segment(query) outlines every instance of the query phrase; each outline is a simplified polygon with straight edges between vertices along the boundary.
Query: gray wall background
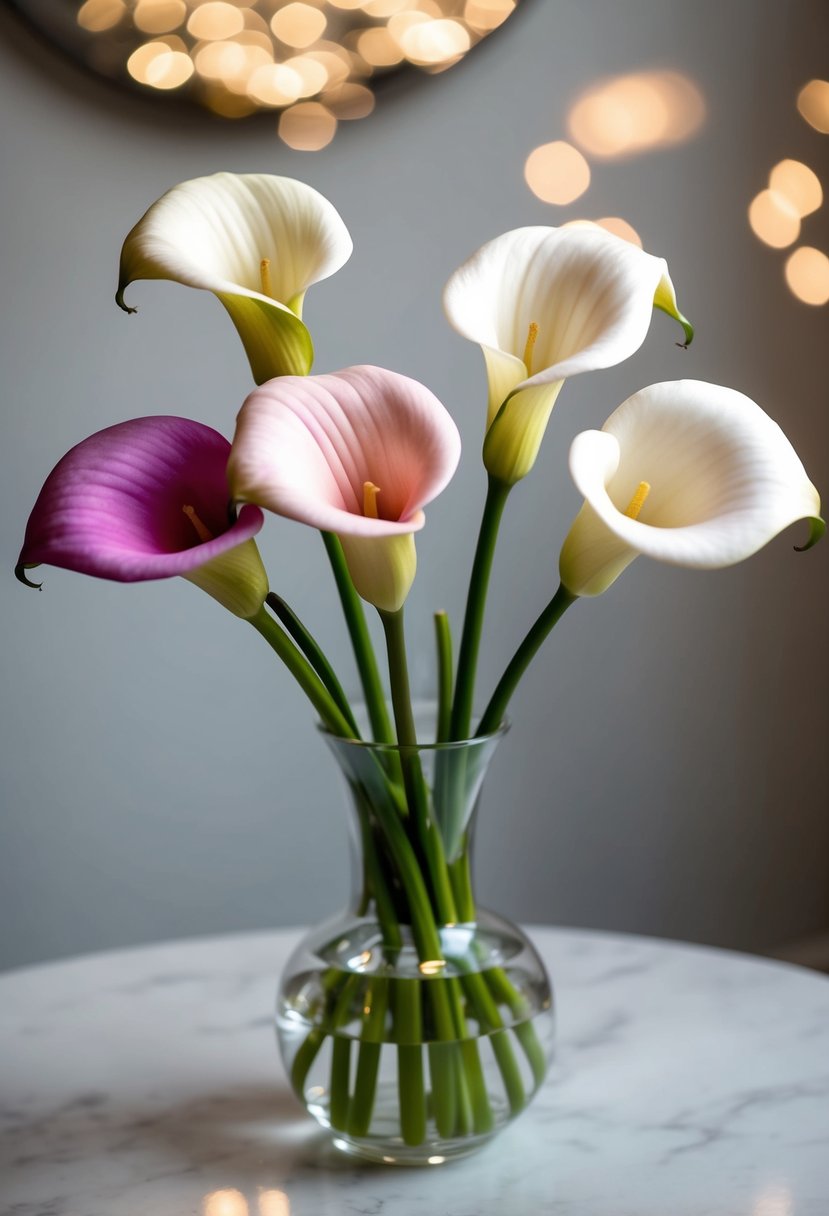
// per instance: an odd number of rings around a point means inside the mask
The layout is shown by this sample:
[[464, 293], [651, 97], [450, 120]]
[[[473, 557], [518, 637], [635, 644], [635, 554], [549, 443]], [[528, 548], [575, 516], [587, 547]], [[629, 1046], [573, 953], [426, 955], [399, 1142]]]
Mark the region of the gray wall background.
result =
[[[829, 11], [821, 0], [534, 0], [459, 69], [387, 92], [370, 120], [344, 126], [321, 154], [295, 154], [276, 141], [270, 121], [232, 126], [156, 110], [97, 86], [36, 44], [4, 13], [0, 22], [1, 206], [3, 241], [2, 675], [0, 913], [2, 966], [165, 937], [317, 920], [344, 901], [347, 885], [345, 820], [334, 767], [314, 733], [310, 711], [256, 634], [182, 580], [123, 588], [46, 568], [42, 594], [25, 591], [11, 577], [27, 515], [46, 473], [69, 446], [105, 424], [165, 411], [197, 417], [228, 434], [250, 381], [241, 346], [214, 298], [167, 284], [137, 284], [138, 316], [128, 319], [112, 303], [119, 248], [130, 225], [173, 182], [218, 170], [270, 171], [304, 178], [335, 202], [356, 241], [352, 261], [306, 301], [321, 371], [368, 360], [424, 379], [456, 415], [466, 456], [455, 482], [429, 510], [408, 617], [417, 683], [425, 690], [431, 669], [431, 609], [445, 606], [457, 623], [484, 484], [478, 456], [486, 391], [481, 356], [444, 323], [439, 294], [450, 271], [485, 239], [517, 225], [619, 213], [635, 224], [650, 251], [667, 256], [684, 310], [699, 326], [696, 344], [683, 355], [670, 321], [657, 315], [645, 347], [624, 366], [570, 381], [559, 400], [536, 471], [513, 495], [496, 566], [480, 685], [487, 689], [554, 586], [558, 546], [580, 502], [565, 470], [569, 442], [643, 384], [686, 375], [729, 384], [753, 396], [783, 425], [818, 487], [829, 493], [826, 392], [827, 311], [798, 304], [783, 284], [783, 256], [759, 245], [747, 227], [746, 207], [780, 157], [800, 157], [827, 175], [827, 142], [796, 115], [795, 96], [806, 79], [826, 75]], [[742, 567], [707, 574], [637, 562], [606, 596], [571, 610], [523, 687], [487, 789], [478, 838], [478, 890], [484, 901], [514, 918], [620, 929], [748, 948], [769, 947], [829, 924], [829, 816], [827, 812], [827, 546], [798, 557], [787, 534]], [[595, 77], [654, 66], [680, 68], [699, 82], [709, 105], [708, 125], [691, 144], [620, 163], [594, 163], [590, 192], [567, 209], [538, 202], [523, 184], [523, 161], [535, 145], [563, 136], [567, 103]], [[296, 525], [270, 519], [261, 545], [273, 582], [307, 619], [353, 687], [348, 651], [318, 537]], [[826, 208], [803, 227], [806, 242], [827, 247]]]

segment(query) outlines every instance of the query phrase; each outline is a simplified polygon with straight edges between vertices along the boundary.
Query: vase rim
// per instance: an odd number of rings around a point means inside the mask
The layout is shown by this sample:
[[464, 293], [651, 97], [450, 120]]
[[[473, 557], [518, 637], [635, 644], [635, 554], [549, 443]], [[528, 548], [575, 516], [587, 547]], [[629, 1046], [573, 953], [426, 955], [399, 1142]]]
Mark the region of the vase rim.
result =
[[[496, 742], [508, 733], [511, 727], [511, 720], [505, 715], [497, 729], [480, 736], [474, 735], [462, 740], [440, 742], [434, 741], [418, 742], [416, 746], [387, 743], [371, 739], [346, 737], [335, 734], [322, 722], [317, 723], [317, 728], [321, 734], [335, 743], [357, 748], [398, 752], [414, 751], [423, 752], [447, 752]], [[413, 710], [416, 716], [430, 714], [436, 715], [437, 702], [424, 700], [413, 702]], [[353, 708], [358, 721], [367, 719], [367, 710], [364, 703], [358, 703]], [[473, 716], [473, 724], [479, 719]]]

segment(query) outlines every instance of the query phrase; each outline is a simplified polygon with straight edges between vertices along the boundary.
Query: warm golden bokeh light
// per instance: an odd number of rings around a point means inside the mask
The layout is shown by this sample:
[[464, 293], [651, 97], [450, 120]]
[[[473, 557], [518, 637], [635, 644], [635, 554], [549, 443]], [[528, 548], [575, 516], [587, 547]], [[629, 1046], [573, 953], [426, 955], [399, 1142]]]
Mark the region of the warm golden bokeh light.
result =
[[170, 32], [180, 27], [187, 18], [187, 7], [183, 0], [138, 0], [133, 16], [133, 21], [137, 29], [148, 34], [158, 34]]
[[399, 38], [401, 48], [408, 59], [417, 64], [438, 64], [465, 54], [470, 48], [470, 37], [468, 32], [460, 22], [448, 19], [435, 19], [411, 25]]
[[327, 19], [322, 11], [306, 3], [290, 3], [276, 12], [271, 20], [271, 30], [285, 44], [293, 48], [304, 49], [312, 45], [319, 40], [325, 31], [327, 24]]
[[85, 0], [77, 14], [77, 23], [81, 28], [94, 33], [106, 31], [117, 25], [123, 18], [127, 10], [123, 0]]
[[194, 56], [195, 68], [200, 75], [212, 80], [221, 80], [237, 77], [243, 72], [246, 61], [245, 50], [240, 44], [232, 41], [221, 41], [217, 42], [208, 42], [196, 49]]
[[291, 104], [300, 97], [303, 86], [303, 81], [299, 74], [287, 66], [270, 63], [262, 65], [253, 72], [247, 82], [247, 95], [265, 106], [283, 107]]
[[224, 0], [210, 0], [194, 9], [187, 23], [187, 30], [193, 37], [203, 40], [226, 40], [232, 38], [244, 29], [245, 22], [243, 13], [235, 5]]
[[125, 71], [138, 85], [156, 90], [182, 89], [182, 93], [223, 117], [240, 118], [259, 109], [291, 111], [283, 127], [291, 146], [313, 151], [327, 144], [340, 121], [364, 118], [374, 110], [373, 82], [408, 62], [424, 73], [437, 74], [450, 69], [515, 11], [520, 0], [87, 0], [78, 2], [78, 24], [89, 33], [87, 59], [100, 73], [116, 77]]
[[464, 10], [464, 20], [472, 27], [477, 30], [489, 32], [497, 28], [511, 15], [515, 7], [515, 0], [467, 0]]
[[813, 128], [822, 133], [829, 133], [829, 81], [815, 78], [802, 88], [797, 99], [797, 106], [801, 115]]
[[812, 247], [802, 246], [794, 251], [787, 260], [785, 266], [785, 275], [788, 286], [794, 295], [804, 303], [815, 306], [826, 305], [829, 301], [829, 257], [821, 251]]
[[249, 1216], [249, 1210], [247, 1202], [244, 1196], [240, 1191], [233, 1189], [213, 1191], [204, 1197], [204, 1216]]
[[576, 142], [589, 153], [600, 158], [619, 158], [686, 141], [700, 129], [706, 113], [703, 97], [697, 86], [687, 77], [675, 72], [653, 71], [618, 77], [601, 83], [585, 92], [572, 106], [568, 118], [570, 133]]
[[289, 1197], [282, 1190], [268, 1189], [261, 1192], [259, 1198], [259, 1210], [260, 1216], [291, 1216]]
[[193, 72], [193, 64], [186, 52], [184, 43], [179, 38], [169, 37], [146, 43], [136, 49], [128, 59], [127, 70], [131, 77], [139, 83], [150, 87], [162, 89], [178, 87], [186, 81]]
[[632, 225], [622, 218], [615, 217], [604, 217], [596, 221], [597, 226], [614, 235], [638, 247], [643, 248], [642, 239]]
[[301, 83], [299, 98], [307, 98], [319, 93], [327, 87], [329, 79], [325, 65], [310, 56], [297, 56], [285, 61], [285, 65], [298, 75]]
[[280, 137], [287, 145], [296, 150], [307, 151], [318, 151], [327, 146], [333, 139], [337, 128], [337, 119], [327, 107], [317, 102], [302, 102], [284, 111], [281, 116], [278, 129]]
[[363, 11], [369, 16], [375, 18], [386, 18], [408, 7], [411, 0], [366, 0], [362, 5]]
[[775, 191], [768, 189], [759, 193], [751, 203], [748, 212], [749, 223], [756, 236], [765, 243], [774, 248], [783, 248], [794, 243], [798, 238], [800, 231], [800, 216], [789, 200], [783, 195]]
[[787, 159], [778, 163], [770, 173], [769, 184], [771, 189], [783, 195], [793, 206], [801, 219], [819, 209], [823, 201], [823, 192], [820, 181], [814, 171], [801, 162], [791, 159]]
[[565, 205], [573, 201], [586, 191], [590, 182], [590, 169], [588, 163], [578, 150], [564, 141], [555, 141], [536, 148], [527, 159], [525, 166], [525, 179], [532, 192], [544, 202], [559, 205]]
[[357, 42], [357, 50], [364, 60], [372, 66], [390, 66], [400, 63], [404, 56], [403, 52], [398, 43], [385, 28], [377, 27], [365, 31], [359, 35]]
[[356, 120], [366, 117], [374, 110], [375, 100], [373, 92], [365, 86], [355, 83], [344, 83], [322, 95], [324, 103], [339, 120]]

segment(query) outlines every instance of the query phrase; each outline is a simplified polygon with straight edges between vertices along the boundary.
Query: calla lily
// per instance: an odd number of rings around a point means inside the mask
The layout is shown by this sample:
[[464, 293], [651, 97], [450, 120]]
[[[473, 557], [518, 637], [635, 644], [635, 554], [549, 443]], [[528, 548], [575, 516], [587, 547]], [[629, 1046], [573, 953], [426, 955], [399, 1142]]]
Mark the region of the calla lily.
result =
[[560, 558], [561, 583], [571, 595], [588, 596], [603, 593], [639, 553], [682, 566], [709, 568], [727, 567], [749, 557], [795, 520], [811, 520], [809, 547], [824, 533], [819, 497], [793, 448], [777, 424], [753, 401], [732, 389], [691, 380], [653, 385], [632, 396], [611, 415], [601, 431], [587, 431], [576, 437], [570, 451], [570, 468], [575, 484], [586, 500], [564, 543]]
[[198, 585], [239, 617], [250, 618], [260, 611], [268, 590], [268, 580], [253, 538], [265, 520], [256, 506], [245, 507], [235, 522], [229, 522], [226, 468], [231, 444], [209, 427], [187, 419], [163, 416], [136, 419], [109, 427], [84, 440], [63, 457], [46, 480], [29, 519], [16, 575], [31, 586], [23, 571], [43, 563], [115, 581], [133, 582], [179, 575]]
[[447, 319], [462, 335], [482, 346], [487, 368], [489, 395], [484, 462], [491, 476], [510, 486], [526, 475], [533, 466], [555, 401], [565, 378], [586, 371], [613, 366], [632, 355], [645, 340], [654, 306], [663, 310], [683, 324], [686, 346], [693, 338], [693, 328], [679, 313], [666, 262], [610, 234], [596, 229], [525, 227], [502, 234], [485, 245], [452, 275], [443, 294]]
[[288, 178], [258, 174], [240, 175], [220, 173], [178, 184], [154, 203], [126, 237], [121, 256], [117, 303], [129, 313], [123, 297], [126, 287], [136, 279], [166, 279], [213, 292], [228, 311], [241, 337], [257, 384], [279, 374], [308, 374], [313, 361], [313, 343], [301, 318], [304, 295], [309, 286], [332, 275], [348, 260], [353, 246], [348, 231], [333, 205], [309, 185]]
[[421, 383], [379, 367], [358, 366], [325, 376], [276, 378], [251, 393], [240, 411], [227, 474], [235, 502], [250, 502], [340, 537], [354, 585], [361, 596], [384, 612], [395, 612], [402, 606], [415, 575], [416, 559], [413, 534], [425, 524], [423, 509], [449, 482], [460, 457], [460, 438], [453, 420], [438, 399]]

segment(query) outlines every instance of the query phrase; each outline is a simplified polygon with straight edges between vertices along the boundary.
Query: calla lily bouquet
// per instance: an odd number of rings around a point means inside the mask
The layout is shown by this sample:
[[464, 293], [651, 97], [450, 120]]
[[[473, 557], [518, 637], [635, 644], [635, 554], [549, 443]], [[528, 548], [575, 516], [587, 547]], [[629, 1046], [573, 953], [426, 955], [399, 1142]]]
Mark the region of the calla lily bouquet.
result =
[[[324, 1024], [334, 1037], [348, 1025], [361, 1047], [355, 1075], [334, 1042], [325, 1120], [357, 1142], [373, 1127], [378, 1045], [387, 1029], [398, 1046], [399, 1138], [409, 1147], [433, 1143], [432, 1124], [445, 1139], [487, 1135], [496, 1118], [474, 1054], [430, 1055], [430, 1084], [415, 1041], [438, 1047], [467, 1041], [470, 1021], [491, 1038], [507, 1107], [516, 1114], [543, 1075], [545, 1061], [531, 1023], [521, 1021], [527, 997], [503, 968], [493, 965], [479, 983], [470, 964], [453, 978], [444, 928], [476, 922], [468, 865], [469, 807], [481, 781], [475, 762], [448, 760], [466, 741], [497, 736], [521, 676], [562, 614], [580, 598], [602, 594], [639, 554], [688, 567], [719, 568], [749, 557], [795, 520], [810, 521], [806, 549], [823, 534], [819, 497], [787, 438], [760, 406], [732, 389], [691, 380], [651, 385], [618, 406], [601, 430], [578, 434], [570, 450], [570, 472], [585, 500], [560, 549], [558, 590], [539, 614], [474, 721], [476, 672], [489, 579], [501, 519], [510, 493], [534, 466], [552, 410], [567, 377], [618, 364], [643, 345], [655, 307], [677, 320], [686, 346], [694, 331], [679, 311], [666, 262], [595, 228], [522, 228], [497, 236], [455, 271], [444, 290], [445, 311], [452, 327], [483, 350], [489, 387], [483, 450], [487, 489], [456, 660], [447, 615], [436, 613], [438, 711], [433, 738], [418, 737], [409, 689], [402, 611], [416, 572], [415, 536], [425, 525], [424, 509], [450, 481], [460, 458], [459, 432], [447, 410], [425, 385], [392, 371], [367, 365], [311, 376], [314, 346], [301, 314], [305, 291], [343, 266], [353, 246], [335, 208], [307, 185], [286, 178], [222, 173], [175, 186], [131, 230], [123, 246], [117, 301], [126, 312], [125, 291], [137, 279], [166, 279], [213, 292], [228, 312], [243, 342], [256, 386], [239, 411], [232, 443], [196, 420], [165, 416], [122, 421], [77, 444], [49, 474], [31, 514], [16, 572], [23, 582], [40, 563], [125, 582], [182, 575], [262, 634], [307, 696], [329, 737], [386, 749], [348, 780], [358, 792], [365, 857], [363, 908], [376, 904], [388, 966], [409, 939], [420, 973], [433, 977], [426, 997], [377, 978], [358, 992], [335, 968], [320, 981]], [[321, 532], [352, 643], [370, 729], [363, 730], [324, 651], [265, 571], [254, 539], [266, 511], [300, 522]], [[289, 1063], [295, 1087], [302, 1094], [324, 1034], [304, 1034]], [[378, 610], [386, 640], [390, 710], [366, 622], [364, 603]], [[429, 781], [420, 757], [424, 744], [440, 749]]]

